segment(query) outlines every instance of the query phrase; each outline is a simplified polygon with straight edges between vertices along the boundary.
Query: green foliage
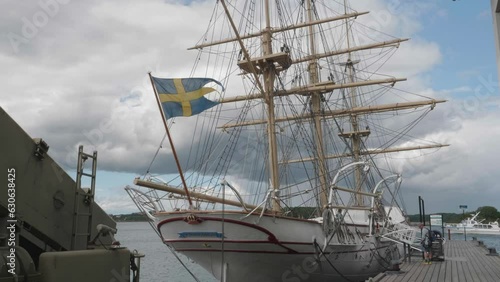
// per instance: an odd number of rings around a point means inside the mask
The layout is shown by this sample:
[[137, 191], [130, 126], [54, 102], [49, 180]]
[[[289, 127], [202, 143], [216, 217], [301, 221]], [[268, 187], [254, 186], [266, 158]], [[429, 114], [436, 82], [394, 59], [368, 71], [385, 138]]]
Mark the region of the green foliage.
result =
[[143, 221], [147, 221], [147, 217], [144, 214], [140, 213], [133, 213], [129, 214], [113, 215], [110, 216], [112, 217], [114, 221], [119, 222], [132, 222]]
[[[494, 221], [500, 218], [500, 213], [495, 207], [487, 206], [483, 206], [485, 207], [480, 207], [475, 211], [464, 213], [466, 214], [460, 213], [432, 213], [434, 214], [438, 214], [442, 215], [443, 223], [458, 223], [464, 219], [471, 216], [471, 214], [474, 214], [478, 212], [481, 212], [479, 216], [478, 215], [478, 220], [484, 220], [487, 224], [487, 222]], [[409, 215], [410, 221], [414, 223], [420, 222], [419, 215], [415, 214], [416, 215]], [[429, 213], [426, 216], [426, 223], [429, 224], [430, 220]]]
[[[482, 206], [484, 207], [479, 207], [476, 211], [470, 212], [464, 214], [460, 213], [432, 213], [435, 214], [441, 214], [443, 218], [443, 223], [458, 223], [466, 217], [470, 217], [471, 213], [481, 212], [479, 216], [478, 220], [484, 219], [484, 222], [488, 222], [493, 221], [500, 219], [500, 211], [493, 207], [489, 206]], [[292, 207], [284, 209], [284, 215], [291, 217], [307, 219], [312, 218], [318, 216], [317, 208], [313, 207]], [[133, 214], [111, 215], [115, 221], [147, 221], [146, 216], [140, 213], [131, 213]], [[412, 223], [416, 223], [420, 222], [418, 214], [408, 216]], [[426, 223], [429, 224], [430, 218], [429, 213], [426, 216]]]
[[484, 207], [479, 207], [476, 212], [480, 212], [479, 216], [478, 217], [485, 220], [484, 221], [484, 222], [488, 222], [498, 220], [496, 219], [500, 218], [500, 213], [495, 207], [489, 206], [482, 206]]

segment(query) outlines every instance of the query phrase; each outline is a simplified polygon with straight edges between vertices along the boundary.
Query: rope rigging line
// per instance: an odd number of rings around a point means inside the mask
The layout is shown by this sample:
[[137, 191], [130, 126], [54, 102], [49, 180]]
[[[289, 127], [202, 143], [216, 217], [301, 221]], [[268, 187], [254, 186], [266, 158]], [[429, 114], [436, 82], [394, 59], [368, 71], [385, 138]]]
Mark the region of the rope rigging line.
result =
[[[336, 268], [325, 254], [319, 245], [316, 241], [315, 239], [314, 241], [314, 246], [316, 251], [320, 251], [319, 252], [326, 260], [330, 266], [332, 268], [343, 278], [347, 281], [351, 282], [355, 282], [352, 280], [351, 280], [343, 274]], [[320, 264], [319, 262], [318, 264]], [[318, 259], [319, 261], [319, 258]]]
[[[304, 141], [310, 142], [308, 145], [307, 142], [305, 147], [310, 156], [314, 156], [314, 153], [309, 150], [309, 148], [314, 148], [314, 143], [312, 139], [308, 138], [308, 136], [305, 132], [305, 128], [303, 127], [303, 123], [299, 122], [295, 122], [296, 126], [296, 133], [292, 134], [292, 138], [290, 140], [289, 145], [284, 147], [290, 148], [288, 152], [283, 154], [285, 157], [291, 155], [294, 146], [296, 146], [300, 158], [302, 158], [301, 150], [300, 149], [299, 144], [296, 137], [298, 132]], [[315, 179], [310, 177], [308, 171], [305, 166], [305, 162], [302, 162], [302, 165], [306, 174], [306, 176], [309, 181]], [[295, 108], [296, 107], [291, 106], [290, 108], [292, 115], [297, 116], [299, 115]], [[308, 103], [303, 103], [302, 114], [306, 113]], [[284, 87], [282, 80], [278, 76], [278, 81], [282, 88]], [[319, 196], [318, 198], [319, 193], [315, 191], [315, 196], [319, 202]], [[290, 102], [290, 97], [285, 98]], [[311, 100], [308, 96], [307, 101]], [[291, 123], [288, 124], [291, 125]], [[283, 158], [286, 159], [288, 158]]]
[[154, 155], [147, 169], [145, 174], [143, 175], [143, 179], [145, 179], [146, 175], [148, 175], [150, 172], [150, 170], [159, 152], [162, 147], [162, 145], [167, 135], [166, 133], [165, 133], [161, 141], [159, 146]]
[[[179, 262], [184, 268], [191, 276], [195, 281], [200, 282], [200, 281], [194, 274], [180, 258], [176, 253], [170, 246], [165, 243], [164, 244]], [[157, 229], [152, 221], [148, 221], [148, 223], [159, 237], [163, 242], [163, 239], [159, 230]]]

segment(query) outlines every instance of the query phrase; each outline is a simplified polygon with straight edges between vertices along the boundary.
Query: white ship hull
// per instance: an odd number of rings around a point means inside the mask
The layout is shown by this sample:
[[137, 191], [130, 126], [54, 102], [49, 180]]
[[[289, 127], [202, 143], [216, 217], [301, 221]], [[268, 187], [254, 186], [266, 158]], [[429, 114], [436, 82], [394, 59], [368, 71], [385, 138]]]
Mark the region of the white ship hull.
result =
[[[161, 213], [156, 216], [159, 230], [165, 243], [187, 256], [203, 267], [219, 280], [225, 271], [225, 281], [363, 281], [378, 274], [389, 267], [391, 260], [399, 257], [398, 247], [392, 242], [380, 240], [378, 236], [367, 236], [368, 226], [352, 224], [337, 233], [328, 243], [323, 233], [322, 226], [318, 221], [279, 217], [251, 215], [243, 219], [244, 213], [235, 212], [225, 213], [223, 218], [221, 212], [178, 212], [174, 213]], [[321, 255], [322, 250], [326, 256]]]
[[[488, 235], [500, 235], [500, 229], [496, 228], [496, 229], [468, 228], [466, 226], [465, 231], [467, 233], [473, 234]], [[445, 227], [445, 228], [450, 230], [451, 233], [462, 234], [464, 233], [464, 228], [462, 227]]]

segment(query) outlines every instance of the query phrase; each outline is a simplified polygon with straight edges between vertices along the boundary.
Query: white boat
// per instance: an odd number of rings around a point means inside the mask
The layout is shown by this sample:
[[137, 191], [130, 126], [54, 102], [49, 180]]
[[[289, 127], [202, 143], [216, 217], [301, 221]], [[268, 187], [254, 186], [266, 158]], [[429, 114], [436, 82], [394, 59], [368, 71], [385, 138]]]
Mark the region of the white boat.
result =
[[477, 220], [477, 218], [480, 213], [481, 212], [477, 212], [477, 213], [461, 221], [460, 223], [451, 225], [446, 225], [445, 228], [450, 230], [451, 233], [464, 233], [464, 232], [472, 234], [480, 234], [487, 235], [485, 234], [496, 235], [500, 235], [500, 227], [497, 219], [496, 221], [487, 223], [483, 223], [483, 220]]
[[[394, 85], [407, 79], [375, 74], [406, 39], [393, 38], [357, 23], [356, 19], [368, 13], [353, 10], [345, 1], [217, 1], [207, 32], [194, 49], [199, 50], [198, 68], [204, 63], [207, 69], [194, 69], [192, 73], [204, 78], [169, 79], [150, 76], [169, 138], [171, 133], [188, 135], [191, 149], [190, 157], [179, 158], [174, 154], [180, 177], [167, 182], [151, 176], [135, 180], [134, 184], [151, 189], [125, 188], [136, 204], [149, 218], [165, 244], [195, 261], [221, 281], [363, 281], [391, 267], [402, 255], [401, 243], [414, 243], [417, 232], [407, 224], [404, 209], [399, 201], [401, 178], [386, 155], [406, 151], [439, 148], [447, 145], [411, 139], [406, 134], [441, 101], [397, 89]], [[188, 101], [167, 96], [197, 90], [209, 94], [206, 111], [182, 112], [190, 105]], [[177, 118], [175, 124], [169, 123], [175, 115], [189, 115], [202, 113], [192, 118]], [[180, 105], [176, 113], [169, 108], [175, 100]], [[403, 118], [405, 122], [397, 123], [396, 118]], [[200, 89], [206, 83], [213, 87]], [[172, 205], [167, 211], [165, 201]], [[216, 88], [221, 96], [213, 95]]]

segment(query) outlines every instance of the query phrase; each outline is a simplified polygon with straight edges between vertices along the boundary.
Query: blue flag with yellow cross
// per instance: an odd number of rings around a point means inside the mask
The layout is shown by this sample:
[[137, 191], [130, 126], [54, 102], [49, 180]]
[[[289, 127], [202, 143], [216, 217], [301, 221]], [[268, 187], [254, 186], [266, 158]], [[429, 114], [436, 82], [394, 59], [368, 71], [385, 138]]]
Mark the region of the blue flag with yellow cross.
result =
[[153, 81], [161, 103], [166, 119], [179, 116], [190, 116], [198, 114], [218, 104], [219, 103], [209, 100], [203, 96], [216, 90], [210, 87], [202, 87], [208, 83], [213, 82], [219, 85], [223, 88], [223, 85], [217, 80], [209, 78], [162, 78], [152, 77]]

